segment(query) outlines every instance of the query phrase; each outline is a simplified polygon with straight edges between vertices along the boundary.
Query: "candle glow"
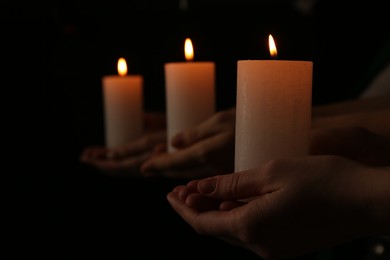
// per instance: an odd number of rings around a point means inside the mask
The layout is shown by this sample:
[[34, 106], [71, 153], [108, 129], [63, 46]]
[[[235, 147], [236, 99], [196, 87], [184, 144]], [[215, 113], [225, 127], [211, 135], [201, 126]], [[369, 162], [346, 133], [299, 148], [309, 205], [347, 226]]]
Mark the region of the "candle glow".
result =
[[194, 52], [191, 40], [187, 38], [184, 44], [184, 48], [186, 61], [182, 62], [172, 62], [164, 64], [165, 76], [166, 97], [167, 111], [167, 127], [168, 153], [177, 150], [171, 145], [170, 141], [174, 135], [186, 129], [193, 127], [211, 116], [215, 111], [215, 63], [209, 61], [197, 62], [193, 61], [194, 57]]
[[271, 34], [269, 36], [269, 48], [271, 57], [276, 58], [277, 58], [277, 50], [275, 42]]
[[256, 167], [277, 158], [295, 156], [308, 155], [310, 140], [311, 114], [312, 68], [314, 64], [310, 61], [276, 60], [277, 52], [273, 37], [269, 34], [269, 46], [272, 60], [239, 60], [237, 66], [236, 125], [235, 152], [235, 171], [241, 171]]
[[126, 60], [123, 58], [119, 58], [118, 60], [117, 67], [118, 73], [120, 76], [124, 76], [127, 75], [127, 70], [128, 72]]
[[117, 64], [117, 69], [118, 75], [110, 75], [103, 77], [102, 82], [103, 86], [104, 104], [105, 132], [105, 140], [107, 147], [117, 147], [125, 144], [139, 137], [143, 131], [143, 77], [140, 75], [127, 75], [128, 70], [125, 58], [119, 58]]
[[192, 61], [194, 58], [194, 52], [192, 42], [190, 38], [187, 38], [185, 41], [185, 57], [187, 61]]

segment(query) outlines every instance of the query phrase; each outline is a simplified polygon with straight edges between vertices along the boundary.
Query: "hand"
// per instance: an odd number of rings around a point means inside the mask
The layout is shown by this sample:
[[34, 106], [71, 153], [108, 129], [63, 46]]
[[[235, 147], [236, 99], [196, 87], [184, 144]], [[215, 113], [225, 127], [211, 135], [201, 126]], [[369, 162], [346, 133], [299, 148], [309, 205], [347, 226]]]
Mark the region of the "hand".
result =
[[81, 162], [88, 164], [102, 171], [102, 172], [118, 176], [122, 176], [141, 177], [140, 170], [140, 166], [151, 154], [157, 145], [166, 142], [166, 135], [165, 128], [166, 124], [165, 115], [162, 113], [149, 113], [145, 113], [145, 133], [138, 139], [132, 142], [119, 147], [109, 148], [102, 146], [91, 146], [84, 149], [81, 154], [80, 159]]
[[341, 127], [337, 128], [319, 128], [312, 130], [311, 146], [311, 150], [310, 154], [315, 155], [340, 155], [359, 162], [362, 163], [373, 166], [384, 166], [389, 164], [390, 160], [390, 138], [376, 134], [366, 129], [359, 127]]
[[199, 234], [213, 236], [235, 245], [243, 247], [266, 259], [276, 259], [301, 255], [368, 235], [390, 235], [390, 227], [387, 222], [390, 217], [390, 207], [388, 202], [390, 198], [390, 175], [389, 168], [370, 168], [342, 157], [328, 156], [309, 156], [304, 157], [275, 160], [255, 169], [237, 173], [221, 175], [201, 180], [193, 180], [186, 185], [176, 187], [166, 197], [175, 211]]
[[141, 138], [120, 147], [110, 148], [95, 146], [85, 148], [80, 157], [81, 162], [91, 165], [105, 173], [120, 176], [142, 177], [140, 171], [140, 167], [144, 161], [148, 159], [154, 148], [158, 144], [166, 141], [166, 135], [165, 131], [158, 131], [160, 132], [145, 133]]
[[166, 153], [166, 146], [162, 146], [156, 147], [156, 153], [142, 165], [141, 170], [146, 176], [163, 176], [173, 178], [191, 179], [209, 176], [231, 172], [234, 166], [234, 151], [235, 129], [235, 109], [222, 111], [217, 113], [199, 125], [191, 129], [185, 131], [175, 136], [172, 141], [172, 145], [178, 149], [172, 153]]

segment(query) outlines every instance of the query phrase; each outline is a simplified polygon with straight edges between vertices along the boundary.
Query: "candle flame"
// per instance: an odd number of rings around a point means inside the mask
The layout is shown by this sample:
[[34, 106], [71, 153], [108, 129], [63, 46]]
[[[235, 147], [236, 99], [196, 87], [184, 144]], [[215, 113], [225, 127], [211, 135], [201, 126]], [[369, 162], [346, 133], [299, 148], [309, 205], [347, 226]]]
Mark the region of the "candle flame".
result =
[[128, 71], [126, 61], [124, 58], [119, 58], [117, 65], [118, 74], [121, 76], [125, 76], [127, 73], [127, 69]]
[[271, 34], [269, 36], [269, 46], [271, 57], [276, 58], [277, 58], [277, 51], [276, 47], [275, 42]]
[[185, 57], [187, 61], [192, 61], [194, 57], [194, 54], [192, 42], [190, 39], [191, 38], [186, 38], [185, 43]]

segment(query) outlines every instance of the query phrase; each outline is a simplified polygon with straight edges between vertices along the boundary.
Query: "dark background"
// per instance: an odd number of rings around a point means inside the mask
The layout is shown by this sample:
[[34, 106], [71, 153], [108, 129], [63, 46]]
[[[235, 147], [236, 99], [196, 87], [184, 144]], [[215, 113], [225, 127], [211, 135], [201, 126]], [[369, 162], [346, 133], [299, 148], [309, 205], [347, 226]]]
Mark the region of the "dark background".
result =
[[[102, 256], [112, 259], [140, 257], [188, 258], [236, 256], [249, 259], [256, 257], [249, 252], [226, 244], [216, 239], [199, 236], [171, 210], [164, 196], [176, 185], [183, 182], [163, 179], [144, 180], [107, 176], [78, 162], [83, 147], [103, 144], [103, 125], [101, 79], [104, 75], [116, 74], [116, 62], [119, 57], [125, 57], [129, 66], [129, 73], [138, 73], [144, 76], [145, 111], [165, 111], [163, 63], [184, 60], [184, 39], [189, 36], [194, 43], [195, 61], [211, 60], [217, 63], [217, 109], [224, 109], [235, 105], [236, 64], [239, 59], [269, 59], [267, 40], [270, 33], [274, 36], [279, 54], [278, 59], [309, 60], [314, 61], [313, 106], [358, 97], [367, 79], [366, 73], [377, 52], [388, 38], [388, 19], [384, 1], [344, 1], [242, 0], [222, 1], [190, 0], [183, 6], [184, 1], [170, 0], [106, 1], [16, 1], [1, 4], [1, 20], [3, 51], [3, 77], [11, 93], [3, 99], [10, 109], [5, 109], [7, 122], [4, 127], [15, 139], [5, 140], [11, 143], [9, 150], [11, 166], [4, 174], [16, 177], [16, 186], [9, 194], [10, 201], [18, 197], [16, 215], [10, 225], [13, 232], [9, 239], [16, 247], [14, 254], [48, 256], [53, 259], [69, 259]], [[367, 255], [366, 247], [353, 244], [351, 248], [361, 256]], [[313, 7], [306, 12], [298, 6], [298, 2], [313, 3]], [[344, 260], [346, 248], [334, 249]], [[315, 255], [305, 257], [314, 259]]]

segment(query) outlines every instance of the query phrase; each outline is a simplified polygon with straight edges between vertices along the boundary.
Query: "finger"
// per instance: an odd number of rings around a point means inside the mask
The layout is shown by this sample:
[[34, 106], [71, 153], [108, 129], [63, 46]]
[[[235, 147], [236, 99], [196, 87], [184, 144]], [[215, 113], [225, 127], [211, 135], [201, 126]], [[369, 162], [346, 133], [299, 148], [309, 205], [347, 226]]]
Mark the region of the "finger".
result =
[[152, 152], [152, 156], [156, 155], [160, 155], [161, 154], [167, 152], [167, 147], [166, 143], [162, 143], [157, 145], [156, 145], [153, 150]]
[[223, 145], [224, 147], [226, 142], [227, 141], [223, 140], [226, 136], [221, 135], [206, 140], [184, 149], [178, 150], [173, 153], [168, 153], [162, 154], [151, 159], [142, 166], [141, 171], [145, 172], [152, 171], [162, 171], [169, 170], [174, 171], [185, 170], [191, 168], [202, 166], [212, 167], [213, 165], [208, 162], [208, 157], [211, 153], [211, 151], [219, 151]]
[[267, 175], [262, 172], [263, 168], [262, 167], [258, 168], [236, 173], [221, 175], [201, 180], [198, 183], [198, 189], [200, 193], [212, 198], [226, 201], [230, 201], [246, 199], [257, 196], [263, 195], [266, 193], [271, 192], [275, 189], [274, 185], [267, 185]]
[[179, 197], [183, 200], [185, 200], [189, 195], [194, 193], [198, 193], [197, 188], [196, 182], [194, 180], [183, 187], [179, 190], [177, 190]]
[[139, 168], [143, 161], [144, 161], [148, 158], [148, 154], [144, 153], [137, 156], [131, 157], [127, 157], [127, 158], [123, 160], [119, 159], [113, 159], [95, 160], [90, 164], [92, 164], [97, 168], [103, 171], [104, 172], [115, 175], [126, 176], [140, 177], [142, 176], [139, 170]]
[[178, 197], [182, 200], [185, 201], [190, 195], [195, 193], [199, 194], [197, 190], [196, 180], [192, 180], [194, 181], [191, 181], [185, 185], [179, 185], [173, 188], [173, 192], [177, 193]]
[[223, 112], [219, 112], [197, 126], [183, 131], [172, 138], [171, 143], [174, 147], [178, 148], [182, 148], [187, 147], [201, 140], [209, 137], [221, 131], [221, 125], [224, 125], [227, 120], [226, 116]]
[[107, 153], [108, 149], [104, 147], [100, 147], [96, 146], [97, 147], [89, 147], [85, 149], [84, 150], [81, 154], [80, 159], [82, 161], [86, 161], [92, 160], [98, 158], [105, 158]]
[[[389, 156], [377, 156], [381, 154], [386, 155], [386, 151], [389, 147], [389, 143], [383, 136], [377, 135], [364, 128], [358, 127], [341, 127], [339, 128], [320, 128], [312, 130], [311, 143], [311, 154], [315, 155], [328, 154], [339, 155], [367, 164], [378, 166], [385, 165], [389, 160]], [[360, 149], [361, 147], [365, 147], [365, 149]]]
[[[212, 176], [217, 174], [230, 172], [233, 168], [234, 154], [234, 140], [229, 133], [224, 133], [200, 142], [190, 147], [179, 150], [173, 153], [167, 153], [156, 156], [155, 155], [141, 166], [141, 172], [147, 176], [153, 176], [157, 175], [172, 178], [189, 178], [189, 179]], [[220, 160], [221, 154], [221, 150], [226, 156], [228, 162]]]
[[156, 133], [150, 134], [141, 139], [134, 143], [134, 145], [130, 146], [127, 150], [128, 154], [133, 154], [141, 152], [148, 150], [150, 150], [156, 146], [158, 144], [167, 142], [166, 141], [166, 136], [165, 132], [160, 132]]
[[148, 158], [149, 158], [150, 153], [141, 153], [143, 154], [139, 154], [136, 156], [128, 157], [124, 160], [119, 161], [118, 167], [123, 169], [127, 169], [136, 168], [138, 172], [139, 170], [139, 169], [143, 162]]
[[199, 160], [193, 152], [187, 150], [179, 150], [173, 153], [162, 153], [152, 157], [141, 166], [141, 171], [145, 173], [150, 172], [169, 170], [182, 170], [188, 168], [194, 167], [200, 164], [197, 160]]
[[225, 201], [221, 203], [219, 207], [220, 210], [230, 210], [244, 205], [245, 203], [246, 205], [246, 202], [240, 201]]
[[139, 139], [138, 139], [131, 143], [111, 151], [117, 156], [118, 158], [130, 156], [148, 151], [153, 149], [157, 144], [166, 142], [166, 139], [165, 132], [158, 132], [154, 133], [145, 135]]
[[200, 212], [214, 210], [218, 210], [220, 207], [221, 202], [218, 200], [212, 199], [202, 195], [198, 193], [191, 193], [187, 195], [185, 199], [185, 203], [190, 207]]
[[230, 228], [235, 221], [231, 219], [235, 217], [234, 213], [229, 215], [230, 211], [224, 211], [214, 210], [201, 212], [187, 205], [185, 201], [181, 200], [176, 192], [171, 192], [167, 194], [167, 199], [170, 204], [175, 211], [190, 225], [200, 234], [210, 235], [220, 237], [224, 237], [228, 233]]

